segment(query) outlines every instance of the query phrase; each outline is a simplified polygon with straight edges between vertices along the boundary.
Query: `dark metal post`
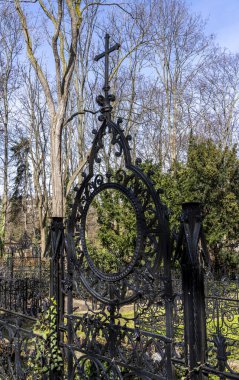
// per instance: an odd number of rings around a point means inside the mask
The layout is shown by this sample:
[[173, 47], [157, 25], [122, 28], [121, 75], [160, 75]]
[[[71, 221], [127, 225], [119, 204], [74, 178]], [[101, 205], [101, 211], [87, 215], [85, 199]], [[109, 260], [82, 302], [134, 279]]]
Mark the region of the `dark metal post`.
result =
[[10, 261], [11, 259], [10, 267], [11, 275], [10, 275], [12, 280], [13, 276], [14, 270], [14, 248], [12, 247], [10, 247], [11, 255]]
[[206, 326], [205, 303], [204, 284], [203, 261], [203, 255], [198, 247], [202, 236], [202, 220], [200, 203], [196, 202], [191, 202], [182, 204], [181, 233], [181, 241], [178, 242], [181, 246], [180, 258], [182, 270], [182, 286], [183, 294], [184, 316], [184, 329], [185, 349], [186, 361], [189, 368], [188, 379], [199, 380], [207, 379], [206, 376], [201, 373], [201, 366], [206, 362]]
[[[61, 292], [62, 270], [62, 258], [64, 254], [64, 231], [63, 218], [59, 217], [53, 217], [51, 227], [51, 251], [50, 274], [50, 297], [55, 299], [57, 304], [56, 328], [57, 336], [57, 344], [60, 349], [60, 324], [63, 319], [64, 311], [64, 298], [62, 290]], [[50, 379], [53, 380], [61, 379], [62, 374], [58, 371], [53, 370], [50, 374]]]
[[[68, 314], [67, 323], [67, 343], [70, 347], [73, 342], [73, 325], [71, 317], [70, 317], [73, 313], [73, 257], [73, 245], [72, 247], [73, 242], [70, 238], [70, 233], [68, 230], [66, 237], [66, 242], [67, 264], [67, 281], [65, 281], [65, 292], [67, 296], [66, 298], [67, 306], [67, 316]], [[67, 349], [67, 379], [72, 380], [74, 377], [74, 372], [73, 355], [71, 349]]]
[[[170, 235], [168, 223], [168, 220], [164, 221], [165, 230], [163, 234], [162, 243], [162, 249], [164, 253], [164, 267], [163, 271], [164, 281], [164, 296], [166, 316], [166, 333], [167, 337], [173, 339], [173, 294], [171, 272], [171, 259], [172, 259], [171, 255], [172, 251], [170, 243]], [[167, 359], [166, 364], [167, 370], [167, 374], [170, 379], [175, 379], [175, 371], [174, 367], [172, 363], [172, 343], [166, 345], [166, 353]], [[165, 218], [167, 219], [166, 210], [165, 211]]]

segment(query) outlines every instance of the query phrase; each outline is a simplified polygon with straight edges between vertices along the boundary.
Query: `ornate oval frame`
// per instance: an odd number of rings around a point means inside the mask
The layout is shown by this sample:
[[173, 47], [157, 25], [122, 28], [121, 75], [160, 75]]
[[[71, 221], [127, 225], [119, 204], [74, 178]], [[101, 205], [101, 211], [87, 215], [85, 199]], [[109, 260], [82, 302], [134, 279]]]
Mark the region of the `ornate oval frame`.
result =
[[[88, 262], [89, 266], [94, 273], [101, 279], [107, 281], [117, 281], [125, 277], [129, 273], [130, 273], [137, 261], [141, 253], [143, 245], [143, 233], [142, 218], [140, 206], [137, 200], [134, 196], [128, 189], [121, 185], [116, 183], [109, 183], [103, 184], [91, 194], [82, 212], [81, 224], [80, 229], [80, 234], [82, 243], [82, 247], [84, 252], [85, 257]], [[133, 257], [127, 268], [117, 273], [107, 274], [98, 269], [95, 265], [89, 254], [87, 246], [85, 237], [86, 225], [86, 220], [88, 211], [91, 204], [96, 195], [103, 191], [109, 189], [114, 189], [119, 191], [123, 193], [127, 198], [129, 200], [135, 211], [136, 219], [136, 232], [137, 230], [136, 239], [136, 243]]]
[[[156, 283], [161, 262], [168, 256], [169, 247], [167, 245], [168, 237], [168, 222], [167, 209], [161, 201], [159, 196], [150, 177], [143, 172], [139, 165], [139, 159], [134, 166], [131, 159], [129, 142], [131, 137], [125, 136], [121, 126], [122, 120], [118, 120], [117, 124], [106, 118], [98, 131], [92, 131], [95, 135], [88, 161], [88, 171], [83, 174], [83, 180], [77, 191], [71, 214], [68, 221], [67, 236], [69, 251], [69, 260], [76, 283], [80, 281], [89, 293], [95, 298], [104, 303], [122, 305], [131, 302], [142, 295], [151, 292]], [[136, 245], [134, 255], [128, 267], [111, 274], [106, 273], [96, 268], [89, 256], [85, 239], [85, 225], [87, 213], [91, 203], [95, 196], [107, 188], [119, 189], [129, 199], [136, 213], [137, 229]], [[110, 136], [110, 144], [114, 146], [116, 158], [124, 156], [125, 169], [119, 169], [114, 176], [110, 173], [101, 174], [93, 167], [101, 162], [100, 153], [104, 146], [105, 135]]]

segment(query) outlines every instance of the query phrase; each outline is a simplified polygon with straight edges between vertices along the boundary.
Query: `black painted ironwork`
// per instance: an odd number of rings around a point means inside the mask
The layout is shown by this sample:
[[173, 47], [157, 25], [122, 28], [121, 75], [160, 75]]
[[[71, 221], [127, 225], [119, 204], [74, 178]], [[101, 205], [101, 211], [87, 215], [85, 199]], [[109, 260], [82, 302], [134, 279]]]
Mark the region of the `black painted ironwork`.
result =
[[[201, 380], [206, 379], [199, 366], [206, 362], [206, 328], [205, 305], [204, 280], [204, 265], [207, 260], [206, 246], [202, 229], [202, 221], [200, 204], [195, 202], [183, 204], [183, 211], [181, 219], [181, 226], [177, 243], [176, 253], [180, 261], [182, 268], [182, 286], [184, 321], [184, 338], [185, 360], [189, 369], [190, 379]], [[198, 243], [201, 243], [201, 250]]]
[[[51, 236], [50, 240], [51, 244], [51, 258], [50, 256], [51, 264], [51, 274], [50, 293], [50, 297], [56, 301], [56, 308], [57, 310], [55, 331], [56, 335], [56, 343], [58, 347], [60, 347], [61, 335], [60, 329], [60, 325], [63, 320], [64, 310], [64, 294], [62, 291], [62, 285], [64, 281], [64, 253], [65, 245], [64, 230], [63, 217], [53, 217], [51, 227]], [[50, 380], [56, 380], [62, 377], [62, 373], [54, 368], [50, 373]]]
[[12, 255], [12, 251], [0, 259], [0, 307], [3, 309], [16, 312], [27, 315], [35, 316], [35, 318], [42, 309], [42, 305], [49, 294], [50, 275], [49, 266], [47, 260], [36, 257], [28, 256], [30, 257]]
[[[115, 124], [110, 117], [111, 109], [110, 102], [115, 98], [109, 95], [108, 72], [108, 53], [119, 48], [118, 44], [109, 50], [109, 36], [106, 34], [106, 52], [96, 57], [96, 61], [105, 55], [105, 97], [96, 98], [101, 107], [102, 116], [98, 119], [103, 122], [99, 129], [93, 131], [94, 139], [88, 161], [88, 168], [83, 174], [83, 181], [77, 192], [67, 230], [68, 268], [69, 277], [68, 282], [68, 343], [63, 345], [68, 353], [68, 378], [72, 379], [77, 375], [81, 378], [102, 378], [106, 379], [131, 378], [151, 378], [160, 379], [173, 378], [173, 369], [171, 360], [172, 338], [172, 294], [170, 274], [170, 257], [167, 209], [162, 203], [150, 177], [143, 172], [139, 165], [140, 161], [132, 162], [130, 151], [131, 136], [125, 136], [120, 118]], [[87, 220], [91, 214], [100, 224], [101, 212], [96, 209], [107, 200], [111, 200], [109, 229], [118, 236], [122, 230], [126, 240], [128, 229], [132, 235], [133, 249], [125, 254], [125, 248], [117, 247], [114, 252], [110, 247], [101, 249], [101, 264], [97, 260], [97, 254], [91, 246], [87, 232]], [[140, 317], [134, 312], [135, 302], [140, 302], [146, 311], [158, 298], [158, 292], [161, 292], [165, 310], [165, 335], [155, 332], [153, 326], [145, 330], [136, 326]], [[124, 224], [124, 216], [117, 216], [124, 207], [130, 208], [134, 231], [129, 230], [132, 226]], [[79, 299], [79, 316], [73, 313], [75, 299]], [[103, 263], [110, 257], [111, 263], [109, 268]], [[118, 201], [118, 208], [114, 214], [112, 210]], [[125, 310], [129, 310], [130, 316], [125, 317]], [[105, 160], [105, 152], [109, 153]]]
[[[54, 298], [57, 303], [57, 316], [54, 330], [56, 347], [61, 350], [65, 366], [41, 376], [42, 380], [50, 379], [87, 380], [152, 379], [165, 380], [188, 379], [194, 380], [215, 379], [239, 379], [239, 287], [238, 278], [215, 280], [210, 268], [202, 226], [202, 217], [199, 203], [184, 203], [174, 258], [173, 262], [167, 208], [162, 202], [152, 180], [152, 172], [144, 173], [140, 160], [132, 161], [130, 146], [131, 136], [125, 136], [122, 120], [112, 121], [111, 113], [114, 96], [109, 93], [109, 54], [119, 48], [119, 43], [110, 48], [109, 35], [105, 35], [105, 52], [95, 57], [96, 62], [105, 56], [105, 67], [104, 96], [96, 97], [101, 111], [99, 128], [92, 131], [94, 136], [92, 147], [80, 186], [75, 188], [76, 196], [66, 228], [62, 218], [53, 218], [49, 237], [50, 255], [50, 287], [40, 258], [14, 257], [14, 249], [10, 253], [7, 266], [0, 263], [3, 274], [0, 279], [0, 379], [39, 379], [39, 375], [30, 369], [29, 362], [35, 357], [40, 340], [45, 338], [32, 332], [38, 313], [43, 310], [46, 298]], [[29, 262], [33, 267], [40, 259], [40, 278], [37, 270], [26, 269]], [[47, 361], [42, 353], [40, 359], [42, 367]], [[25, 250], [31, 246], [29, 239], [25, 239]]]
[[110, 48], [110, 46], [109, 42], [110, 38], [109, 34], [105, 34], [105, 51], [95, 57], [95, 61], [99, 61], [100, 59], [104, 57], [105, 59], [104, 85], [103, 89], [104, 93], [104, 96], [101, 95], [97, 96], [96, 100], [97, 104], [101, 107], [100, 112], [104, 115], [99, 117], [100, 121], [104, 120], [105, 117], [109, 119], [110, 118], [112, 109], [111, 102], [115, 100], [115, 96], [109, 93], [110, 88], [109, 83], [109, 54], [114, 51], [119, 49], [121, 45], [117, 43]]
[[205, 296], [206, 308], [207, 334], [208, 336], [207, 362], [204, 368], [205, 373], [211, 373], [221, 379], [239, 379], [239, 321], [238, 317], [239, 313], [239, 283], [238, 278], [231, 279], [224, 276], [219, 280], [214, 278], [213, 273], [209, 273], [205, 282], [206, 298]]
[[174, 341], [181, 342], [182, 347], [177, 358], [173, 358], [175, 365], [184, 363], [188, 369], [185, 375], [187, 379], [239, 379], [239, 335], [238, 314], [239, 310], [238, 281], [224, 278], [220, 281], [216, 280], [209, 265], [204, 234], [202, 228], [202, 221], [200, 203], [184, 203], [179, 234], [177, 241], [176, 258], [180, 260], [182, 268], [182, 288], [178, 289], [178, 278], [173, 288], [176, 290], [174, 304], [176, 308], [175, 317], [176, 321], [175, 325], [183, 324], [183, 336], [178, 340], [175, 336]]
[[[29, 375], [32, 380], [39, 378], [36, 374], [30, 373], [29, 363], [30, 359], [35, 357], [36, 350], [37, 350], [35, 338], [36, 336], [33, 332], [33, 327], [37, 320], [38, 315], [43, 311], [49, 296], [49, 284], [50, 282], [49, 271], [45, 265], [39, 264], [39, 260], [34, 259], [32, 256], [28, 257], [12, 257], [10, 254], [10, 258], [2, 258], [1, 263], [0, 294], [0, 379], [26, 380]], [[40, 335], [37, 339], [43, 339]], [[48, 377], [42, 378], [46, 380]]]
[[23, 314], [37, 317], [38, 313], [42, 310], [42, 305], [44, 301], [48, 296], [49, 292], [49, 284], [46, 280], [42, 281], [36, 278], [22, 278], [20, 279], [0, 279], [0, 307], [7, 310], [15, 311]]

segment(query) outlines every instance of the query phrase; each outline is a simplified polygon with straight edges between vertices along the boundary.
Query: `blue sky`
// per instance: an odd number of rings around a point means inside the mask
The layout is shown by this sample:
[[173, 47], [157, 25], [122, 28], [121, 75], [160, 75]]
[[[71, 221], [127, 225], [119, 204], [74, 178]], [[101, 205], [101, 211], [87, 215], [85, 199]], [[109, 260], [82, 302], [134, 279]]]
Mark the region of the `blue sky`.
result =
[[[214, 34], [219, 45], [227, 48], [234, 53], [239, 53], [239, 0], [185, 0], [187, 4], [191, 6], [192, 11], [201, 15], [203, 19], [207, 19], [206, 33], [209, 35]], [[35, 12], [36, 10], [36, 4], [32, 5]], [[118, 1], [123, 3], [123, 0]]]
[[206, 30], [206, 34], [214, 34], [219, 45], [227, 48], [234, 53], [239, 53], [239, 0], [187, 0], [187, 3], [191, 5], [191, 9], [196, 13], [201, 14], [204, 19], [208, 19]]

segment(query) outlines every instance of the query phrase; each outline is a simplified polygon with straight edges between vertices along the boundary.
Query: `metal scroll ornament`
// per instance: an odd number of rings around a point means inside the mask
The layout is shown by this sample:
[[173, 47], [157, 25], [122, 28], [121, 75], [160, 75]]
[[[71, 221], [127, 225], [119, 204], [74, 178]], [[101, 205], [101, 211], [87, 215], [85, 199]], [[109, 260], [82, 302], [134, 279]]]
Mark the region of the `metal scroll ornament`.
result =
[[[104, 120], [94, 139], [93, 146], [88, 161], [88, 173], [84, 173], [84, 179], [77, 192], [68, 229], [68, 234], [73, 254], [72, 260], [74, 265], [74, 278], [76, 282], [80, 281], [92, 296], [104, 303], [120, 305], [131, 302], [145, 294], [151, 294], [156, 286], [161, 263], [166, 247], [163, 246], [163, 237], [167, 231], [165, 227], [165, 214], [164, 209], [149, 177], [144, 174], [138, 166], [132, 164], [130, 155], [129, 138], [125, 137], [120, 125], [110, 121]], [[115, 157], [124, 163], [124, 168], [115, 166], [110, 168], [102, 161], [100, 151], [104, 157], [104, 150], [106, 143], [108, 149], [112, 146]], [[121, 242], [121, 246], [116, 246], [117, 240]], [[108, 242], [103, 239], [109, 234]], [[124, 236], [126, 241], [127, 246], [124, 245]], [[113, 242], [115, 234], [117, 238]], [[121, 240], [119, 236], [121, 231]]]
[[[166, 240], [167, 226], [165, 207], [161, 202], [150, 178], [140, 169], [138, 159], [135, 165], [132, 163], [129, 143], [131, 136], [125, 136], [121, 125], [123, 120], [119, 119], [115, 124], [111, 119], [111, 109], [110, 103], [115, 98], [109, 94], [108, 78], [106, 78], [104, 89], [105, 96], [97, 97], [97, 101], [100, 106], [102, 115], [98, 118], [102, 123], [98, 131], [92, 131], [95, 136], [90, 154], [88, 158], [88, 168], [83, 174], [83, 181], [77, 191], [68, 226], [68, 236], [70, 247], [73, 276], [76, 287], [80, 284], [96, 299], [102, 303], [117, 306], [132, 302], [139, 297], [153, 295], [157, 286], [158, 276], [163, 257], [167, 254], [167, 249], [164, 245]], [[110, 52], [108, 41], [106, 36], [106, 52]]]

